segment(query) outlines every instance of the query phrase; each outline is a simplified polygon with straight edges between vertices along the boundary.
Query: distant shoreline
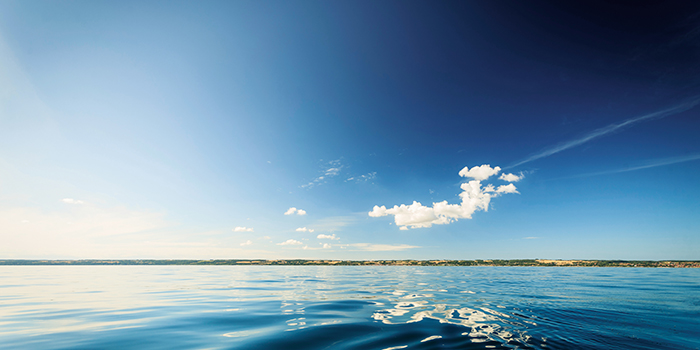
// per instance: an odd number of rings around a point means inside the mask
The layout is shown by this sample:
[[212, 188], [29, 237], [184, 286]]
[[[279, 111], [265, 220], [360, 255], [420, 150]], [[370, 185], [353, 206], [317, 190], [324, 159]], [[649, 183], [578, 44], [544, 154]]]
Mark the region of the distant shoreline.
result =
[[0, 266], [16, 266], [77, 265], [81, 266], [89, 265], [230, 265], [249, 266], [253, 265], [272, 266], [526, 266], [603, 267], [639, 267], [662, 268], [700, 268], [700, 261], [680, 260], [646, 261], [638, 260], [565, 260], [543, 259], [491, 260], [320, 260], [286, 259], [272, 260], [256, 259], [208, 260], [168, 260], [146, 259], [96, 259], [74, 260], [36, 260], [14, 259], [0, 259]]

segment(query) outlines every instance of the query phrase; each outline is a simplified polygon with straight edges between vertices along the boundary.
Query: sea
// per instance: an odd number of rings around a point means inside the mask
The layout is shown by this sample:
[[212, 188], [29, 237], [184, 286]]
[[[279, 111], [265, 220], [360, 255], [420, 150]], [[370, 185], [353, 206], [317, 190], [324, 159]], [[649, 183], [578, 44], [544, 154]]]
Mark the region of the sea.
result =
[[700, 349], [700, 269], [561, 267], [444, 267], [372, 266], [0, 266], [0, 349], [336, 349], [340, 350], [465, 349]]

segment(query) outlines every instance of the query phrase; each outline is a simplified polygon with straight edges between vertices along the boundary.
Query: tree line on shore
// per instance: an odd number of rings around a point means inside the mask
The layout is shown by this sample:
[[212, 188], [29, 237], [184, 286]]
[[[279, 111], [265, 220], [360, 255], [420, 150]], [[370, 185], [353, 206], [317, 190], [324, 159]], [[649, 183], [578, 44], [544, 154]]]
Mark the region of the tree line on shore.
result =
[[278, 265], [347, 266], [571, 266], [600, 267], [663, 267], [700, 268], [700, 261], [673, 261], [669, 260], [661, 261], [626, 260], [555, 260], [547, 259], [481, 260], [315, 260], [293, 259], [267, 260], [262, 259], [202, 260], [167, 260], [145, 259], [119, 260], [109, 259], [101, 260], [97, 259], [83, 260], [27, 260], [13, 259], [11, 260], [0, 260], [0, 265], [269, 265]]

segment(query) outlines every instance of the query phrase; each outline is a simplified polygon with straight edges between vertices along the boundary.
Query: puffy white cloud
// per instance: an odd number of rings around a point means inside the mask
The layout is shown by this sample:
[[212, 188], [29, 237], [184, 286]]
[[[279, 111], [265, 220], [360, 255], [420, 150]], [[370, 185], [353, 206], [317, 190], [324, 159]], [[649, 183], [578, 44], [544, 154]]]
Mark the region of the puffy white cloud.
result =
[[462, 177], [470, 177], [476, 180], [483, 181], [496, 174], [502, 169], [498, 166], [491, 168], [489, 164], [484, 164], [484, 165], [472, 167], [470, 170], [468, 167], [464, 167], [458, 174]]
[[334, 234], [329, 235], [323, 234], [319, 234], [317, 237], [317, 239], [324, 239], [339, 240], [339, 237], [335, 237], [337, 236]]
[[501, 180], [507, 181], [510, 182], [517, 182], [524, 178], [524, 175], [521, 171], [520, 175], [518, 175], [511, 173], [505, 174], [507, 173], [502, 173], [499, 178]]
[[300, 227], [302, 228], [297, 228], [296, 231], [299, 232], [314, 232], [314, 229], [308, 229], [305, 227]]
[[377, 217], [389, 215], [394, 215], [396, 224], [400, 226], [410, 225], [413, 227], [429, 227], [438, 219], [434, 212], [433, 208], [423, 206], [421, 203], [414, 201], [413, 204], [407, 206], [404, 204], [388, 209], [384, 206], [374, 206], [373, 210], [368, 214], [372, 217]]
[[373, 209], [369, 214], [370, 217], [380, 217], [388, 215], [387, 212], [387, 210], [385, 206], [379, 206], [375, 205], [373, 208]]
[[240, 227], [236, 227], [231, 231], [238, 232], [252, 232], [255, 230], [252, 228], [242, 227], [238, 226]]
[[248, 240], [240, 244], [240, 246], [248, 246], [253, 244], [254, 243], [250, 240]]
[[278, 245], [299, 245], [303, 244], [302, 242], [292, 239], [290, 239], [286, 241], [281, 243], [278, 243]]
[[329, 249], [333, 247], [331, 245], [327, 243], [323, 243], [323, 249]]
[[496, 190], [497, 193], [519, 193], [514, 185], [511, 182], [511, 184], [499, 186]]
[[307, 214], [307, 212], [306, 211], [302, 209], [298, 209], [295, 207], [291, 207], [283, 214], [286, 215], [292, 215], [294, 214], [302, 216]]
[[61, 200], [63, 201], [62, 202], [69, 204], [84, 204], [84, 202], [80, 200], [78, 200], [71, 198], [65, 198]]
[[[462, 200], [460, 204], [450, 204], [446, 201], [433, 203], [432, 207], [422, 205], [420, 202], [415, 201], [410, 205], [403, 204], [388, 209], [384, 206], [374, 206], [368, 216], [379, 217], [390, 215], [394, 215], [395, 222], [403, 231], [412, 228], [430, 227], [435, 224], [448, 224], [459, 219], [471, 219], [473, 213], [477, 211], [488, 211], [491, 199], [507, 193], [519, 193], [514, 184], [503, 185], [496, 188], [489, 183], [483, 188], [480, 180], [476, 179], [460, 185], [462, 192], [458, 195]], [[488, 164], [470, 169], [465, 168], [460, 171], [460, 176], [478, 178], [487, 178], [500, 171], [500, 167], [491, 168]]]

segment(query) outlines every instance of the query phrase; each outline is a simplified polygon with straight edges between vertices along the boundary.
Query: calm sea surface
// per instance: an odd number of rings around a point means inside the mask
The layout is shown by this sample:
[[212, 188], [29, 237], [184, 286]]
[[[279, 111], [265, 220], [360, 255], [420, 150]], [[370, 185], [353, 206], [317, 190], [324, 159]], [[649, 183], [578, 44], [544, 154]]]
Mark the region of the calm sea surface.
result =
[[700, 349], [700, 269], [533, 267], [473, 267], [205, 266], [0, 266], [0, 348], [6, 349], [427, 349]]

